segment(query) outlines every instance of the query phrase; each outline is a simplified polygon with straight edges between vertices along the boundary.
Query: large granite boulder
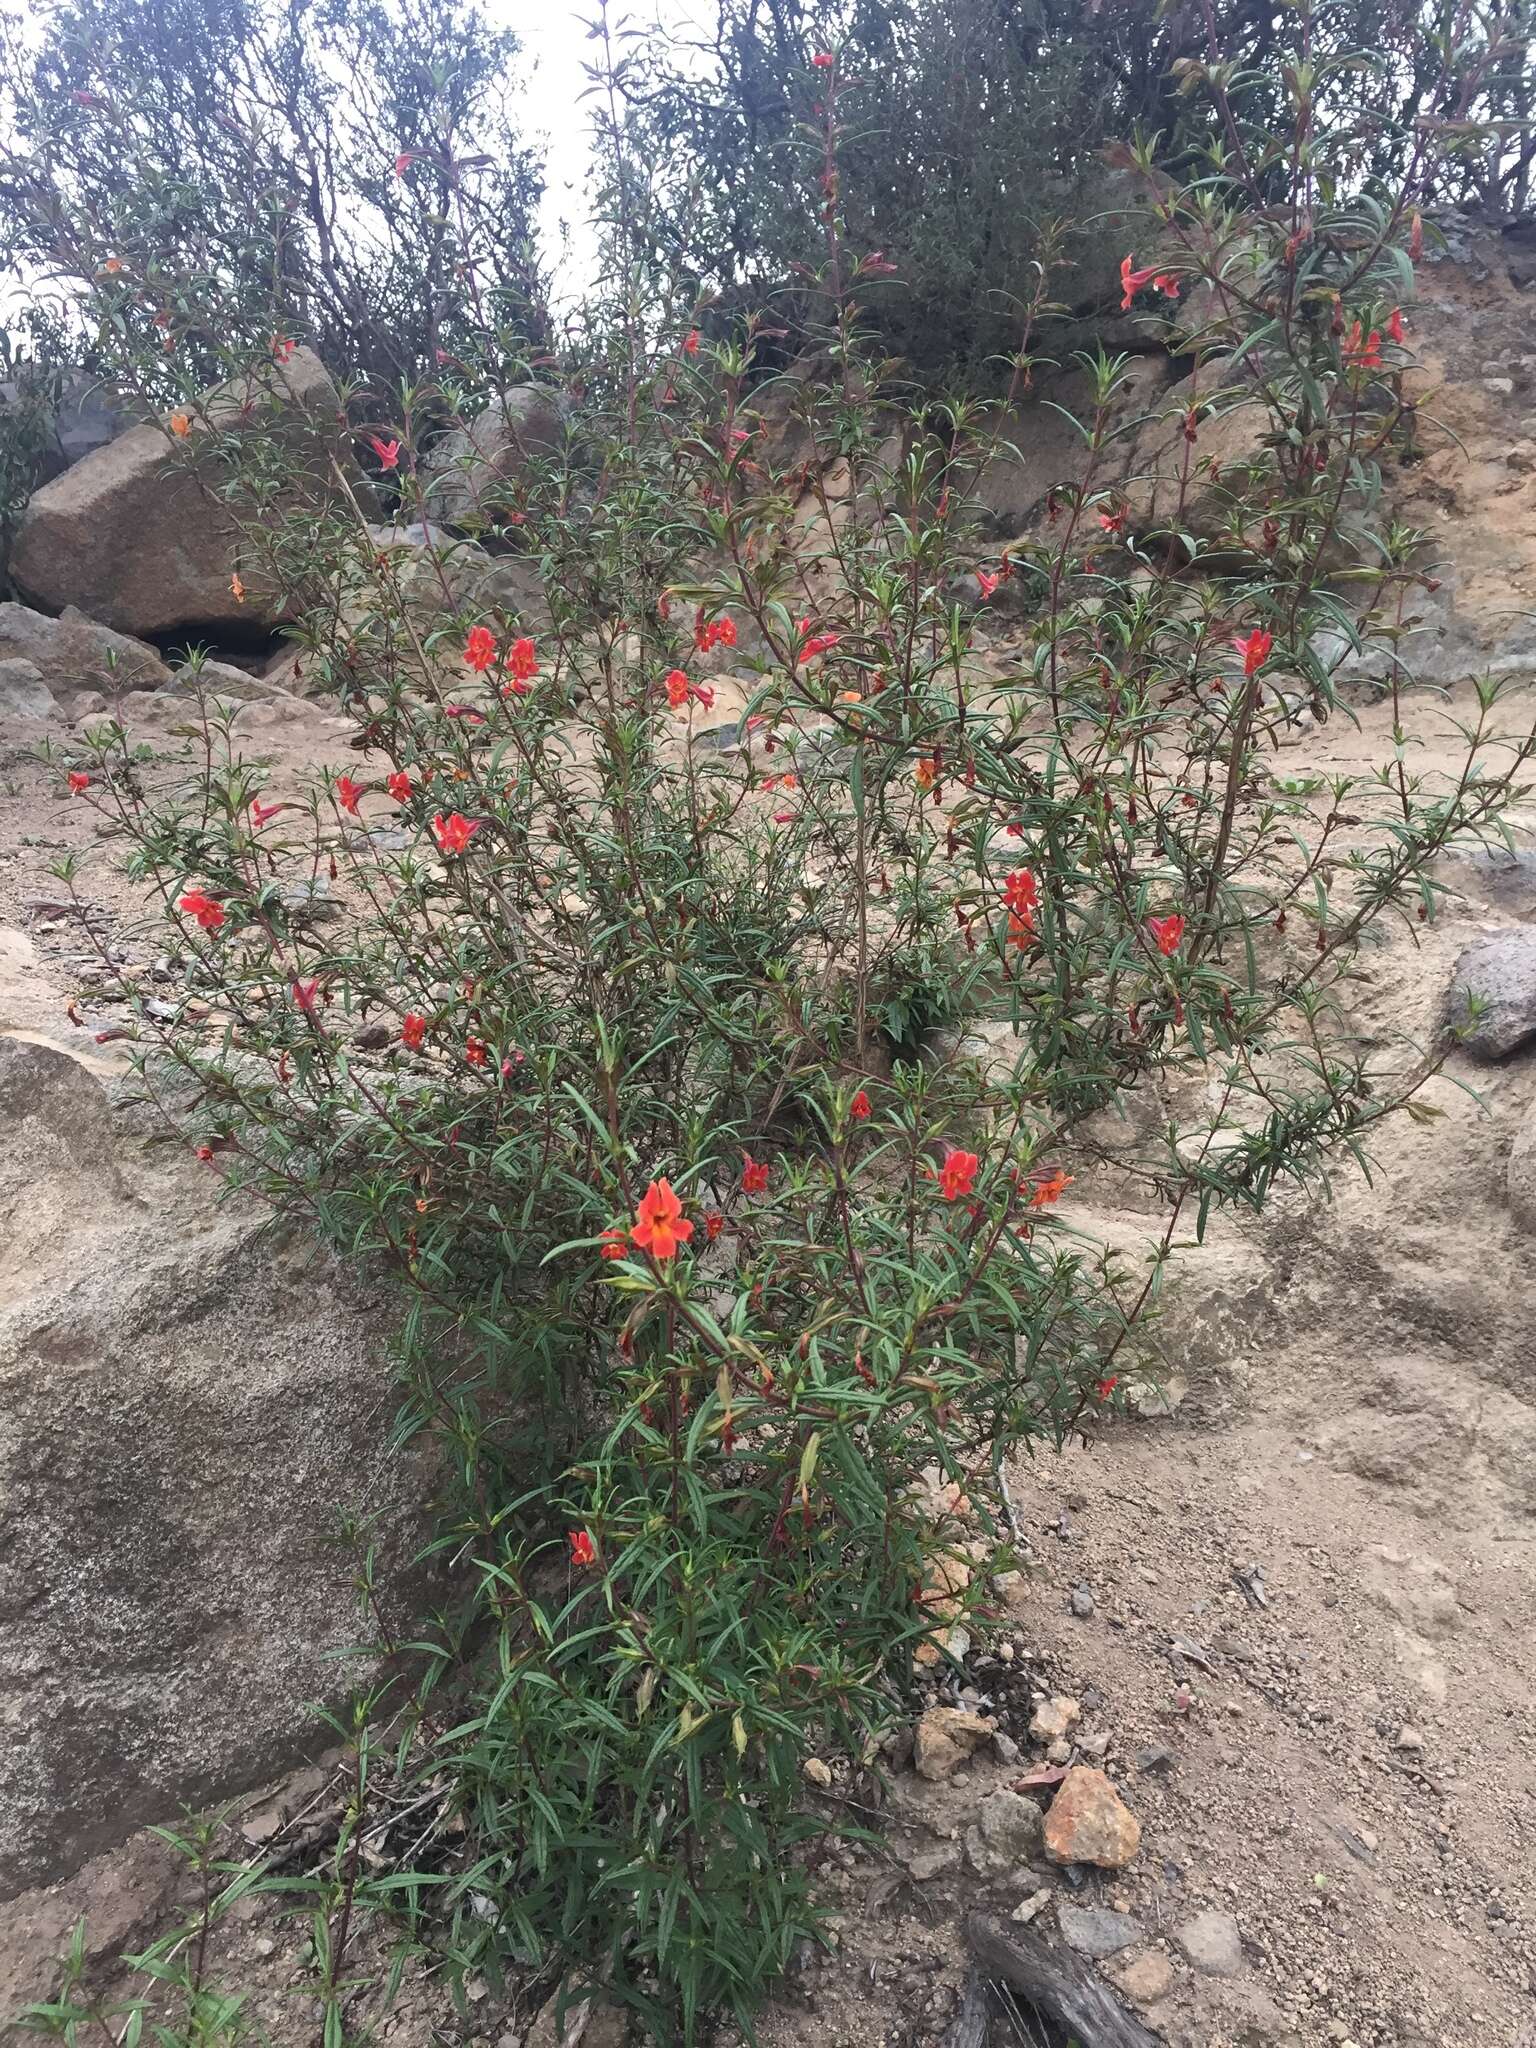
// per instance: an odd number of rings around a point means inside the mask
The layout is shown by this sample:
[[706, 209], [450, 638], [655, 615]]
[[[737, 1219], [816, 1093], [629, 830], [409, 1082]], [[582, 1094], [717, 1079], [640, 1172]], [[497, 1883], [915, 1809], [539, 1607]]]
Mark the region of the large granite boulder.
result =
[[70, 607], [57, 619], [13, 602], [0, 604], [0, 661], [22, 661], [32, 664], [53, 696], [64, 703], [85, 691], [109, 697], [128, 691], [161, 689], [170, 679], [171, 671], [153, 648], [102, 626]]
[[97, 1079], [65, 1051], [9, 1038], [0, 1044], [0, 1516], [0, 1898], [64, 1874], [141, 1825], [260, 1781], [326, 1741], [310, 1703], [337, 1700], [376, 1671], [370, 1658], [347, 1652], [367, 1635], [351, 1588], [356, 1559], [336, 1539], [340, 1510], [372, 1512], [385, 1578], [399, 1595], [422, 1531], [426, 1473], [388, 1447], [397, 1400], [386, 1352], [389, 1320], [384, 1302], [302, 1244], [264, 1236], [265, 1212], [241, 1199], [219, 1207], [215, 1171], [134, 1139]]
[[424, 466], [429, 517], [443, 524], [474, 529], [501, 522], [515, 505], [519, 486], [539, 462], [549, 460], [563, 445], [566, 423], [559, 395], [552, 387], [532, 384], [513, 388], [465, 426], [448, 431], [432, 449]]
[[[318, 358], [299, 348], [285, 365], [271, 364], [258, 379], [218, 388], [196, 408], [189, 436], [179, 442], [164, 422], [145, 423], [94, 450], [32, 495], [17, 534], [9, 568], [20, 594], [49, 612], [72, 605], [121, 632], [149, 636], [191, 629], [211, 636], [260, 632], [278, 622], [283, 608], [241, 548], [238, 524], [216, 462], [201, 459], [199, 446], [240, 421], [275, 425], [289, 441], [306, 500], [331, 493], [332, 459], [343, 462], [366, 512], [374, 512], [373, 495], [351, 463], [349, 437], [334, 384]], [[239, 597], [232, 581], [238, 571], [246, 591]]]

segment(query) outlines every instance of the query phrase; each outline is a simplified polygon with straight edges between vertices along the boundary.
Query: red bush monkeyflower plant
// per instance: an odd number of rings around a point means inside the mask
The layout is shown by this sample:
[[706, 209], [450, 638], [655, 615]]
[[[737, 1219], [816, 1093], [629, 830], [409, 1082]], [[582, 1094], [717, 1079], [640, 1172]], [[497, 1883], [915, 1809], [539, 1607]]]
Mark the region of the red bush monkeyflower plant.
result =
[[[1156, 263], [1123, 267], [1122, 299], [1201, 295], [1200, 340], [1149, 431], [1146, 475], [1124, 484], [1125, 357], [1085, 358], [1079, 449], [1006, 559], [1019, 608], [971, 614], [1001, 576], [969, 488], [1012, 432], [1063, 288], [1047, 275], [1022, 313], [1014, 388], [933, 408], [889, 381], [859, 309], [870, 251], [850, 247], [840, 182], [841, 68], [818, 83], [816, 208], [826, 256], [796, 284], [808, 312], [794, 378], [766, 379], [757, 322], [679, 358], [691, 283], [627, 257], [621, 312], [569, 352], [523, 342], [486, 303], [432, 376], [396, 395], [398, 521], [427, 536], [404, 573], [352, 481], [365, 417], [318, 421], [330, 461], [295, 455], [272, 408], [226, 419], [165, 353], [164, 303], [198, 304], [222, 380], [271, 376], [271, 337], [298, 320], [200, 271], [93, 325], [118, 380], [196, 425], [246, 565], [299, 646], [307, 686], [353, 723], [351, 767], [283, 790], [283, 828], [258, 834], [268, 771], [211, 703], [188, 758], [134, 760], [110, 721], [70, 735], [68, 766], [125, 838], [224, 1027], [135, 998], [143, 1087], [192, 1143], [218, 1118], [220, 1176], [302, 1218], [397, 1288], [405, 1428], [427, 1432], [441, 1471], [440, 1624], [408, 1631], [427, 1650], [388, 1690], [390, 1806], [434, 1821], [421, 1886], [393, 1870], [374, 1896], [475, 1971], [517, 1961], [603, 1983], [659, 2041], [695, 2042], [715, 2014], [745, 2018], [818, 1918], [810, 1842], [840, 1822], [805, 1799], [808, 1754], [849, 1774], [910, 1711], [917, 1653], [947, 1655], [924, 1597], [937, 1551], [977, 1547], [968, 1611], [1012, 1558], [1002, 1476], [1011, 1448], [1097, 1428], [1157, 1314], [1177, 1322], [1177, 1266], [1213, 1211], [1258, 1209], [1280, 1182], [1316, 1185], [1433, 1075], [1445, 1051], [1351, 1031], [1354, 963], [1377, 928], [1433, 917], [1446, 848], [1495, 841], [1536, 745], [1509, 680], [1457, 691], [1453, 772], [1388, 761], [1309, 791], [1278, 775], [1272, 633], [1283, 635], [1287, 689], [1322, 714], [1348, 703], [1350, 667], [1377, 653], [1405, 736], [1440, 715], [1409, 686], [1401, 626], [1430, 572], [1421, 536], [1383, 512], [1390, 458], [1429, 432], [1425, 405], [1406, 415], [1398, 307], [1418, 234], [1410, 194], [1367, 183], [1356, 136], [1321, 119], [1296, 49], [1271, 74], [1281, 130], [1222, 118], [1223, 76], [1192, 67], [1189, 106], [1209, 97], [1208, 161], [1184, 187], [1140, 144], [1123, 154], [1158, 217]], [[469, 422], [535, 376], [571, 417], [561, 448], [486, 492], [486, 545], [438, 546], [422, 473], [433, 434]], [[443, 232], [464, 278], [500, 275], [473, 210], [474, 166], [456, 164]], [[1146, 1207], [1143, 1256], [1088, 1253], [1089, 1219], [1134, 1182]], [[686, 664], [734, 646], [740, 717], [703, 730]], [[120, 240], [78, 223], [82, 293], [137, 292], [100, 268]], [[1218, 466], [1204, 408], [1240, 395], [1252, 441]], [[336, 829], [366, 788], [394, 799], [380, 830]]]

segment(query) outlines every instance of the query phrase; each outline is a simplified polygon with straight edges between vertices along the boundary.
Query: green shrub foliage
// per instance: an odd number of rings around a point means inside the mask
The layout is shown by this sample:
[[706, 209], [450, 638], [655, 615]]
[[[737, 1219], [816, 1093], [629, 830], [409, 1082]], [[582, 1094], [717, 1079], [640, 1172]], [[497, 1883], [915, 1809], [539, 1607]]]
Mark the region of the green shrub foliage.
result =
[[[1441, 705], [1409, 689], [1403, 657], [1429, 565], [1382, 495], [1400, 433], [1420, 224], [1408, 192], [1363, 175], [1356, 127], [1311, 118], [1349, 59], [1292, 50], [1272, 67], [1273, 125], [1230, 119], [1231, 73], [1196, 63], [1181, 80], [1219, 138], [1200, 177], [1160, 179], [1148, 147], [1123, 158], [1155, 218], [1148, 244], [1124, 251], [1124, 300], [1153, 342], [1180, 311], [1200, 378], [1136, 428], [1145, 457], [1125, 481], [1127, 357], [1085, 356], [1081, 467], [1008, 548], [983, 550], [967, 492], [1009, 414], [911, 397], [869, 348], [861, 306], [889, 284], [889, 259], [849, 237], [839, 158], [862, 101], [832, 48], [811, 56], [820, 255], [803, 284], [823, 374], [754, 380], [755, 331], [712, 341], [643, 234], [617, 246], [611, 309], [563, 378], [566, 442], [518, 465], [481, 502], [489, 566], [440, 529], [404, 552], [367, 523], [349, 476], [358, 449], [417, 517], [429, 510], [424, 421], [472, 414], [529, 370], [525, 343], [489, 319], [446, 366], [401, 388], [387, 434], [333, 426], [335, 463], [295, 477], [275, 406], [214, 415], [191, 399], [167, 460], [194, 462], [245, 522], [248, 575], [289, 592], [305, 670], [356, 722], [350, 764], [298, 799], [278, 791], [211, 698], [194, 773], [139, 762], [110, 722], [74, 749], [78, 796], [115, 820], [218, 1021], [145, 1022], [145, 1087], [227, 1181], [302, 1214], [399, 1289], [405, 1432], [428, 1432], [443, 1468], [442, 1613], [413, 1634], [422, 1677], [371, 1774], [443, 1791], [417, 1865], [376, 1879], [339, 1849], [336, 1913], [320, 1918], [335, 2039], [344, 2032], [346, 1931], [365, 1899], [406, 1913], [468, 1966], [553, 1962], [606, 1985], [661, 2040], [694, 2040], [712, 2014], [748, 2016], [817, 1919], [810, 1846], [857, 1814], [807, 1788], [807, 1756], [865, 1773], [958, 1612], [985, 1617], [992, 1571], [1009, 1563], [1005, 1455], [1094, 1427], [1117, 1403], [1172, 1254], [1285, 1183], [1316, 1187], [1436, 1070], [1444, 1048], [1355, 1038], [1342, 997], [1364, 947], [1435, 914], [1434, 858], [1454, 842], [1491, 839], [1536, 741], [1494, 685]], [[1398, 714], [1388, 759], [1323, 787], [1288, 778], [1277, 748], [1296, 716], [1347, 719], [1342, 670], [1377, 673]], [[602, 79], [617, 222], [646, 220], [611, 55]], [[1049, 279], [1022, 309], [1012, 349], [1016, 401], [1050, 348]], [[273, 322], [230, 318], [220, 368], [262, 382]], [[1413, 734], [1443, 716], [1463, 738], [1463, 765], [1444, 779], [1417, 765]], [[1093, 1203], [1141, 1212], [1148, 1249], [1113, 1253], [1093, 1230]], [[1017, 627], [1002, 655], [974, 635], [1006, 606]], [[184, 286], [210, 306], [225, 282], [211, 269]], [[318, 888], [346, 913], [322, 924], [306, 912]]]

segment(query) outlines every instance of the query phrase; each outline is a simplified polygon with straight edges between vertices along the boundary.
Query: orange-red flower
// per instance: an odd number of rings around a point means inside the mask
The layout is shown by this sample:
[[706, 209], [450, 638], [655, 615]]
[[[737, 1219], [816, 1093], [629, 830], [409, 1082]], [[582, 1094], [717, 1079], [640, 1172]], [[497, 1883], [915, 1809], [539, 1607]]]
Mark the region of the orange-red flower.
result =
[[630, 1234], [634, 1243], [659, 1262], [672, 1258], [680, 1245], [693, 1237], [693, 1222], [682, 1215], [682, 1203], [665, 1177], [651, 1182], [641, 1200]]
[[172, 412], [168, 423], [171, 433], [178, 438], [185, 438], [189, 436], [191, 431], [191, 421], [189, 415], [182, 411]]
[[1001, 579], [1000, 574], [977, 568], [975, 574], [982, 598], [989, 601], [994, 595]]
[[1161, 953], [1170, 957], [1179, 951], [1185, 929], [1185, 918], [1180, 914], [1172, 914], [1164, 918], [1148, 918], [1148, 927]]
[[866, 1091], [860, 1089], [850, 1101], [849, 1110], [851, 1116], [859, 1120], [867, 1119], [871, 1112], [871, 1105]]
[[723, 1213], [717, 1210], [707, 1211], [704, 1219], [706, 1241], [713, 1242], [718, 1238], [724, 1228], [725, 1220]]
[[1108, 1400], [1119, 1383], [1117, 1374], [1100, 1379], [1097, 1383], [1096, 1388], [1097, 1397], [1101, 1400]]
[[665, 682], [669, 705], [675, 710], [680, 709], [687, 703], [690, 688], [688, 676], [681, 669], [673, 669], [666, 675]]
[[537, 663], [535, 643], [531, 638], [524, 636], [514, 640], [508, 656], [507, 667], [514, 683], [525, 683], [537, 674]]
[[1267, 661], [1273, 646], [1273, 635], [1262, 628], [1255, 628], [1246, 636], [1235, 638], [1232, 644], [1243, 657], [1245, 677], [1251, 678]]
[[1050, 1176], [1042, 1178], [1034, 1184], [1029, 1199], [1031, 1207], [1038, 1208], [1055, 1205], [1065, 1188], [1072, 1183], [1072, 1178], [1058, 1168]]
[[1004, 900], [1009, 913], [1009, 942], [1021, 945], [1034, 934], [1034, 921], [1039, 902], [1038, 880], [1032, 870], [1016, 870], [1005, 877]]
[[938, 1177], [941, 1190], [945, 1199], [952, 1202], [962, 1196], [971, 1193], [979, 1163], [978, 1155], [964, 1150], [951, 1149], [946, 1155]]
[[1344, 344], [1344, 359], [1353, 368], [1382, 368], [1380, 331], [1373, 329], [1367, 334], [1362, 334], [1362, 323], [1357, 318], [1353, 323]]
[[937, 762], [931, 757], [920, 757], [914, 770], [914, 780], [919, 790], [926, 792], [934, 788], [938, 775]]
[[424, 1043], [427, 1030], [427, 1019], [419, 1013], [407, 1013], [402, 1022], [401, 1038], [406, 1048], [415, 1051], [420, 1050]]
[[1389, 338], [1396, 344], [1400, 346], [1405, 344], [1404, 318], [1400, 307], [1395, 307], [1388, 320], [1387, 331]]
[[276, 363], [287, 364], [295, 352], [296, 343], [291, 339], [280, 335], [272, 338], [271, 351]]
[[465, 851], [474, 832], [479, 829], [480, 821], [470, 821], [456, 810], [445, 819], [441, 813], [435, 814], [432, 823], [432, 830], [441, 851], [450, 854], [459, 854]]
[[229, 586], [232, 595], [237, 603], [244, 603], [247, 595], [246, 586], [237, 571], [231, 575]]
[[305, 1015], [313, 1017], [319, 992], [318, 976], [305, 983], [295, 979], [291, 981], [291, 989], [296, 1005]]
[[742, 1186], [745, 1193], [752, 1194], [766, 1193], [769, 1180], [769, 1166], [764, 1162], [756, 1161], [749, 1152], [743, 1152]]
[[1164, 296], [1176, 299], [1179, 293], [1178, 281], [1167, 274], [1160, 273], [1154, 265], [1137, 271], [1133, 267], [1133, 257], [1129, 254], [1123, 259], [1120, 269], [1122, 288], [1121, 310], [1131, 310], [1136, 294], [1149, 285]]
[[348, 776], [344, 774], [336, 779], [334, 786], [337, 800], [345, 810], [354, 815], [358, 814], [359, 799], [363, 791], [361, 786], [357, 784]]
[[387, 794], [394, 800], [403, 803], [409, 800], [413, 793], [413, 787], [409, 773], [405, 771], [394, 771], [387, 776], [386, 783]]
[[701, 653], [709, 652], [715, 645], [735, 646], [737, 642], [737, 630], [734, 621], [728, 616], [706, 623], [702, 606], [696, 611], [694, 625], [694, 638], [696, 649]]
[[465, 1062], [476, 1069], [482, 1067], [486, 1064], [489, 1049], [484, 1042], [475, 1037], [471, 1036], [466, 1039], [464, 1053]]
[[276, 815], [281, 811], [284, 806], [280, 803], [264, 804], [258, 799], [253, 798], [250, 807], [253, 829], [260, 830]]
[[479, 672], [483, 672], [491, 667], [497, 658], [497, 646], [495, 634], [486, 626], [480, 625], [471, 629], [467, 637], [463, 658], [469, 667]]
[[697, 355], [700, 344], [700, 336], [698, 328], [693, 328], [688, 333], [683, 343], [683, 352], [691, 356]]
[[628, 1249], [628, 1237], [623, 1228], [615, 1226], [605, 1230], [600, 1241], [600, 1249], [603, 1259], [616, 1260], [625, 1257]]
[[590, 1534], [586, 1530], [572, 1531], [569, 1537], [572, 1567], [585, 1568], [595, 1565], [597, 1558], [597, 1551]]
[[813, 55], [811, 62], [814, 67], [824, 69], [831, 69], [835, 62], [835, 58], [832, 53], [820, 52]]
[[68, 786], [72, 796], [78, 796], [90, 787], [91, 779], [88, 773], [81, 771], [70, 771], [67, 778]]
[[400, 453], [400, 442], [396, 439], [384, 439], [373, 434], [369, 439], [369, 443], [380, 463], [381, 468], [387, 471], [395, 469], [398, 465]]
[[220, 928], [225, 920], [225, 911], [220, 903], [199, 890], [187, 891], [179, 900], [178, 908], [194, 918], [205, 931], [214, 931]]

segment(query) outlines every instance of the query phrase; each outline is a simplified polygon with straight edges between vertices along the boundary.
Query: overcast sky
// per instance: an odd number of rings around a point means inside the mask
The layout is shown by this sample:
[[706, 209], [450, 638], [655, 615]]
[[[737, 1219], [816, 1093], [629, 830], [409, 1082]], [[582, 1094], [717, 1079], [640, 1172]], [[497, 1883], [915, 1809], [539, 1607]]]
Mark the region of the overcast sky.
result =
[[[590, 151], [591, 102], [580, 98], [586, 88], [584, 68], [599, 57], [600, 45], [588, 39], [586, 24], [596, 15], [596, 0], [486, 0], [487, 11], [516, 29], [529, 61], [523, 116], [528, 136], [545, 147], [547, 188], [540, 221], [546, 258], [557, 265], [556, 299], [578, 292], [584, 283], [593, 241], [587, 229], [586, 177]], [[657, 22], [689, 38], [713, 18], [712, 0], [614, 0], [608, 19], [615, 36], [625, 23], [638, 27]], [[562, 223], [570, 229], [569, 253], [560, 260]]]

